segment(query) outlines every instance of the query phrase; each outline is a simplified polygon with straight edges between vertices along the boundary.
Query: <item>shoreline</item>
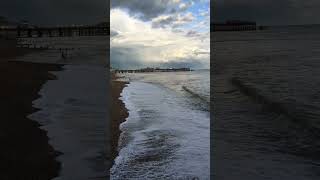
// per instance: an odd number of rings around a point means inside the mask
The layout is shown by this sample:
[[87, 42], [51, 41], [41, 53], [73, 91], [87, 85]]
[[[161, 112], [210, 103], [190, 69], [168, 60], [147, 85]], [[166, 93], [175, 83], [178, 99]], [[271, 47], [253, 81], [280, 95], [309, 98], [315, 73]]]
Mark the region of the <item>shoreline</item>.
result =
[[[208, 126], [209, 120], [209, 112], [195, 108], [194, 104], [189, 103], [192, 100], [189, 94], [179, 94], [174, 90], [164, 84], [166, 83], [170, 84], [177, 79], [168, 80], [162, 84], [157, 84], [155, 79], [150, 78], [144, 81], [140, 79], [132, 81], [122, 92], [122, 99], [129, 110], [129, 117], [125, 123], [121, 124], [120, 147], [119, 155], [116, 160], [111, 170], [111, 177], [118, 179], [125, 179], [128, 177], [134, 178], [144, 177], [153, 179], [172, 178], [185, 179], [200, 178], [207, 179], [209, 176], [209, 130]], [[164, 79], [168, 76], [160, 77], [154, 77]], [[127, 78], [119, 77], [120, 81]], [[173, 114], [172, 109], [176, 111]], [[199, 132], [194, 134], [193, 132]]]
[[[105, 68], [100, 66], [89, 66], [85, 64], [81, 65], [72, 65], [68, 64], [63, 67], [63, 71], [51, 72], [59, 79], [47, 82], [41, 89], [40, 94], [43, 96], [33, 102], [33, 106], [42, 110], [27, 116], [43, 125], [41, 128], [48, 132], [49, 144], [62, 153], [57, 159], [63, 166], [60, 170], [58, 179], [90, 179], [94, 178], [101, 179], [107, 176], [106, 169], [110, 166], [111, 161], [105, 158], [110, 158], [110, 154], [106, 150], [109, 148], [106, 139], [110, 137], [106, 133], [106, 119], [108, 118], [107, 109], [107, 87], [105, 73]], [[77, 168], [77, 173], [74, 172]]]
[[61, 164], [55, 159], [59, 154], [49, 143], [49, 139], [45, 130], [40, 129], [41, 124], [26, 117], [39, 110], [33, 107], [33, 101], [40, 97], [39, 92], [44, 83], [57, 78], [48, 71], [58, 71], [62, 70], [62, 65], [31, 63], [26, 62], [10, 61], [10, 59], [35, 51], [30, 49], [20, 48], [16, 48], [16, 40], [12, 39], [0, 39], [0, 48], [2, 52], [0, 56], [0, 78], [2, 83], [2, 87], [0, 91], [0, 95], [2, 99], [0, 106], [2, 116], [0, 130], [1, 149], [0, 158], [0, 169], [2, 173], [0, 179], [51, 179], [58, 176]]
[[118, 143], [121, 132], [119, 127], [121, 123], [125, 122], [127, 117], [129, 116], [128, 110], [126, 108], [124, 103], [119, 99], [124, 88], [127, 86], [128, 82], [120, 81], [118, 81], [116, 75], [111, 73], [111, 82], [110, 80], [111, 86], [111, 107], [110, 111], [111, 115], [111, 149], [112, 165], [114, 164], [114, 160], [118, 155]]

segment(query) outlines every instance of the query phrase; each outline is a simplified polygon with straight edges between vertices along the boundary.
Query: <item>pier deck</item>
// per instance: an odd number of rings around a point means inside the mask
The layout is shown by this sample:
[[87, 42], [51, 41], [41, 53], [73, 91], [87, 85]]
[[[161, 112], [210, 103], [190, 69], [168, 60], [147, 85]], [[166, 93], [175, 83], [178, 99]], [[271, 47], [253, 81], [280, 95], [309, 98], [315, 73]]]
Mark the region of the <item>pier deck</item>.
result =
[[51, 27], [32, 27], [28, 28], [20, 27], [12, 28], [0, 29], [0, 31], [7, 33], [16, 33], [16, 37], [21, 38], [26, 38], [31, 37], [29, 38], [42, 37], [57, 37], [78, 36], [106, 36], [110, 35], [110, 30], [109, 26], [105, 25], [107, 26], [71, 26]]

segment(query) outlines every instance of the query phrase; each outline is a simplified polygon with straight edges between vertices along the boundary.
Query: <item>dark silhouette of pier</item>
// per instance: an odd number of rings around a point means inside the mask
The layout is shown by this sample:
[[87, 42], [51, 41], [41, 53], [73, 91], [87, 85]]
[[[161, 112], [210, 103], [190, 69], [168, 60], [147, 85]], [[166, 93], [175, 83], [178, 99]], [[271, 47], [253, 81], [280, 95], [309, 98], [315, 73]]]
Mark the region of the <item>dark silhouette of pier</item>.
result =
[[250, 31], [263, 30], [267, 28], [264, 26], [257, 26], [256, 22], [244, 21], [234, 20], [230, 20], [232, 21], [227, 21], [224, 23], [211, 23], [210, 25], [211, 31]]
[[12, 32], [16, 33], [16, 37], [18, 38], [22, 38], [51, 37], [62, 37], [83, 36], [109, 36], [110, 34], [110, 30], [109, 25], [96, 25], [92, 26], [72, 26], [50, 27], [20, 27], [1, 29], [0, 31]]

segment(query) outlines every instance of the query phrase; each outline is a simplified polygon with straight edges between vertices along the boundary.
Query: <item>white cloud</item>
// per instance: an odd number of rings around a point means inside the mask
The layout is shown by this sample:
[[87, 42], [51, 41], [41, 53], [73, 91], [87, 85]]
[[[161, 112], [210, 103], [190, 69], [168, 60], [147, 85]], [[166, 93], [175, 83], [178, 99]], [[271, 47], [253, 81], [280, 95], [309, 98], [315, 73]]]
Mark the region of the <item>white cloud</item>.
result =
[[205, 10], [201, 9], [200, 11], [199, 9], [199, 14], [204, 17], [208, 17], [210, 15], [209, 12], [210, 14], [209, 10], [210, 9]]
[[195, 18], [192, 13], [189, 12], [184, 14], [179, 13], [167, 15], [163, 15], [159, 16], [156, 18], [152, 19], [152, 26], [155, 27], [167, 27], [169, 26], [175, 28], [186, 24], [192, 22]]
[[[210, 37], [209, 33], [200, 33], [189, 35], [186, 32], [174, 31], [170, 28], [155, 28], [152, 26], [152, 22], [146, 22], [130, 16], [128, 13], [120, 9], [112, 9], [110, 14], [111, 18], [111, 29], [114, 35], [111, 41], [111, 63], [117, 64], [119, 66], [127, 64], [158, 64], [170, 62], [192, 62], [193, 64], [198, 63], [198, 67], [208, 68], [210, 59], [208, 52], [210, 51]], [[188, 13], [183, 16], [177, 15], [175, 23], [179, 22], [180, 23], [194, 19], [191, 13]], [[162, 17], [163, 20], [169, 17]]]
[[179, 6], [180, 9], [184, 9], [188, 7], [187, 6], [185, 3], [181, 3]]
[[179, 4], [179, 9], [182, 11], [184, 11], [193, 5], [195, 3], [192, 1], [186, 1], [188, 2], [183, 2]]

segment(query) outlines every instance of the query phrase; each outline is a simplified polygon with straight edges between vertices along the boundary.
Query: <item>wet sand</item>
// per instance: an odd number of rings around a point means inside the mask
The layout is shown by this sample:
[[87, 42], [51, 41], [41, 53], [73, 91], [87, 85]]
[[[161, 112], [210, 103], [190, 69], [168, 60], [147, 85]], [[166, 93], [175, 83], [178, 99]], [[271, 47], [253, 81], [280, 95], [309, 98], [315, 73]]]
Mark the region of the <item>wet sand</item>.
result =
[[113, 73], [112, 78], [111, 82], [110, 80], [111, 86], [111, 96], [112, 98], [110, 114], [111, 112], [111, 155], [113, 160], [115, 159], [118, 154], [118, 149], [117, 151], [118, 146], [118, 142], [121, 131], [119, 129], [120, 124], [125, 121], [125, 120], [128, 116], [128, 112], [124, 104], [119, 98], [121, 93], [123, 89], [126, 85], [127, 83], [122, 81], [118, 81], [117, 82], [116, 77]]
[[7, 39], [4, 37], [0, 36], [0, 51], [1, 49], [0, 58], [0, 63], [9, 61], [7, 60], [9, 59], [16, 56], [21, 56], [25, 54], [26, 54], [32, 50], [25, 48], [16, 48], [17, 43], [15, 39], [13, 37], [9, 39]]
[[57, 71], [61, 70], [61, 65], [45, 64], [41, 64], [22, 62], [8, 62], [10, 58], [23, 55], [31, 51], [27, 49], [17, 49], [15, 40], [6, 40], [0, 38], [0, 83], [1, 81], [0, 96], [1, 100], [0, 105], [1, 112], [0, 141], [0, 179], [4, 180], [9, 179], [51, 179], [57, 176], [59, 171], [60, 165], [55, 159], [58, 154], [48, 143], [47, 133], [39, 128], [40, 124], [27, 118], [28, 115], [38, 110], [32, 107], [32, 101], [39, 98], [38, 92], [43, 84], [50, 79], [55, 79], [55, 76], [47, 72], [50, 71]]

